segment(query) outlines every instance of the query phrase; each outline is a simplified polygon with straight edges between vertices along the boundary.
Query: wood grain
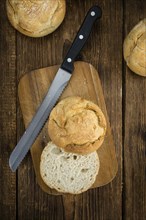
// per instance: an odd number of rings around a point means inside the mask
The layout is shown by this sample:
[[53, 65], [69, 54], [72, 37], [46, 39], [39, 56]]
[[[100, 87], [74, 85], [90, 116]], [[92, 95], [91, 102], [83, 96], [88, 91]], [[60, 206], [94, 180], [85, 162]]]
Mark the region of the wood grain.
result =
[[8, 165], [8, 160], [11, 150], [11, 148], [15, 146], [16, 142], [16, 71], [15, 64], [16, 58], [15, 35], [15, 30], [8, 24], [5, 8], [5, 0], [0, 5], [0, 37], [0, 219], [12, 219], [12, 220], [16, 218], [16, 174], [12, 173]]
[[[79, 96], [91, 101], [97, 104], [102, 110], [106, 118], [107, 124], [107, 129], [106, 136], [104, 142], [102, 146], [98, 151], [100, 162], [100, 170], [94, 185], [93, 186], [94, 188], [102, 186], [108, 183], [113, 180], [117, 172], [117, 162], [115, 152], [115, 148], [108, 118], [104, 99], [100, 81], [98, 74], [94, 67], [90, 64], [83, 62], [77, 62], [74, 64], [75, 68], [70, 81], [60, 98], [61, 101], [64, 97], [73, 96]], [[18, 89], [19, 98], [24, 120], [25, 128], [30, 123], [38, 107], [44, 98], [45, 94], [47, 93], [48, 89], [52, 82], [59, 67], [60, 66], [53, 66], [47, 68], [39, 69], [26, 74], [21, 80], [19, 84], [19, 91]], [[53, 194], [60, 194], [46, 186], [42, 179], [40, 175], [40, 159], [43, 148], [45, 147], [50, 139], [48, 133], [47, 121], [46, 124], [35, 142], [31, 148], [31, 153], [32, 157], [37, 180], [39, 184], [46, 193]]]
[[[28, 152], [27, 158], [26, 156], [18, 170], [18, 219], [47, 219], [45, 218], [52, 219], [63, 219], [64, 213], [64, 207], [62, 203], [62, 197], [56, 198], [58, 197], [49, 196], [41, 190], [36, 181], [34, 170], [31, 158]], [[27, 37], [17, 32], [17, 85], [20, 79], [23, 75], [25, 73], [37, 68], [39, 68], [55, 64], [61, 62], [63, 50], [64, 38], [63, 34], [65, 31], [63, 23], [53, 34], [54, 35], [49, 35], [43, 38], [39, 38], [35, 39]], [[24, 127], [20, 107], [18, 104], [17, 110], [18, 108], [17, 115], [17, 139], [18, 141], [24, 131]]]
[[[122, 1], [98, 1], [98, 4], [102, 7], [103, 13], [102, 18], [99, 24], [95, 24], [97, 25], [91, 36], [91, 40], [87, 42], [87, 45], [85, 53], [85, 60], [90, 61], [98, 71], [102, 85], [104, 93], [105, 101], [110, 122], [113, 133], [114, 140], [116, 148], [116, 152], [118, 160], [118, 173], [113, 181], [109, 184], [104, 187], [99, 188], [98, 191], [92, 192], [92, 194], [89, 193], [88, 199], [92, 208], [85, 210], [86, 216], [92, 216], [93, 219], [118, 219], [122, 219], [122, 177], [123, 173], [122, 154], [122, 97], [123, 93], [122, 82], [122, 38], [123, 14], [123, 6]], [[94, 206], [92, 206], [93, 200], [95, 201]], [[85, 200], [87, 199], [85, 196]]]
[[[125, 219], [129, 220], [133, 219], [134, 220], [140, 219], [142, 220], [146, 219], [146, 79], [135, 74], [125, 65], [125, 101], [125, 114], [124, 127], [125, 131], [124, 144], [124, 186], [123, 211], [123, 215]], [[124, 27], [126, 36], [129, 32], [138, 22], [146, 17], [146, 1], [130, 1], [125, 1], [125, 9], [124, 7], [125, 15], [125, 23]], [[130, 10], [130, 5], [132, 6]]]

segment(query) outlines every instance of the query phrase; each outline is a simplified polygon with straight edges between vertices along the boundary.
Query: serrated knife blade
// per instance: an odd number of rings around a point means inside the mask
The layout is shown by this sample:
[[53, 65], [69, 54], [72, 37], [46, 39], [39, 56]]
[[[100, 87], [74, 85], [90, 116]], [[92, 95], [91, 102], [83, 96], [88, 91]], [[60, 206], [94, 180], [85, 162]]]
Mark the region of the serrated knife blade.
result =
[[47, 119], [52, 109], [56, 103], [63, 91], [71, 77], [71, 73], [72, 73], [74, 68], [73, 63], [76, 57], [77, 56], [87, 40], [91, 31], [93, 25], [96, 20], [96, 19], [100, 18], [102, 13], [100, 8], [97, 6], [93, 6], [88, 12], [70, 48], [66, 56], [53, 81], [46, 96], [37, 111], [37, 112], [28, 126], [26, 130], [16, 146], [10, 156], [9, 161], [9, 165], [12, 171], [16, 171], [17, 168], [25, 156], [41, 130]]
[[54, 106], [58, 99], [61, 94], [66, 86], [71, 76], [71, 74], [64, 70], [60, 68], [59, 69], [48, 92], [43, 101], [36, 114], [29, 125], [27, 129], [13, 151], [9, 159], [9, 165], [12, 171], [15, 171], [27, 153], [30, 147], [33, 143], [43, 126], [47, 119], [50, 112]]

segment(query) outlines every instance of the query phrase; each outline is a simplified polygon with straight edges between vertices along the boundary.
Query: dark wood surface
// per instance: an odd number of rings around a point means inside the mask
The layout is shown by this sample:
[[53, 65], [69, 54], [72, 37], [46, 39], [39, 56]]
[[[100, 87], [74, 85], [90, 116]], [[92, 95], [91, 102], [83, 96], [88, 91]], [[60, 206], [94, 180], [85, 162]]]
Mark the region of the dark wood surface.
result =
[[46, 37], [38, 39], [33, 39], [25, 36], [19, 33], [12, 28], [7, 19], [5, 7], [5, 1], [1, 0], [0, 9], [0, 98], [0, 219], [27, 219], [70, 220], [76, 220], [80, 219], [85, 220], [118, 220], [122, 219], [135, 220], [144, 220], [146, 216], [146, 109], [146, 79], [132, 73], [126, 66], [123, 60], [122, 47], [124, 37], [138, 21], [146, 17], [146, 4], [144, 0], [126, 0], [122, 1], [118, 0], [101, 0], [97, 2], [103, 8], [103, 16], [100, 23], [96, 24], [89, 40], [83, 51], [83, 59], [88, 62], [94, 65], [98, 70], [103, 88], [107, 109], [112, 129], [116, 147], [116, 152], [118, 160], [118, 173], [116, 177], [110, 184], [79, 195], [66, 197], [62, 196], [50, 196], [43, 192], [37, 184], [30, 154], [27, 155], [16, 173], [11, 172], [8, 165], [8, 159], [12, 148], [16, 143], [24, 131], [22, 116], [18, 100], [18, 83], [23, 74], [37, 68], [45, 67], [61, 63], [63, 56], [63, 48], [66, 41], [72, 41], [78, 29], [85, 14], [90, 7], [98, 1], [92, 0], [67, 0], [67, 11], [65, 19], [61, 26], [52, 34]]

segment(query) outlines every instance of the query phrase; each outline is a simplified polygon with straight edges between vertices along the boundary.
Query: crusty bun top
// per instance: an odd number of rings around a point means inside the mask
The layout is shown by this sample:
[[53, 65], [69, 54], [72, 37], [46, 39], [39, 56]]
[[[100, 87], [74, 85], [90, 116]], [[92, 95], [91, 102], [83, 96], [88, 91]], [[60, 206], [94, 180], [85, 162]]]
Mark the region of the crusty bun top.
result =
[[103, 142], [106, 131], [106, 121], [104, 116], [100, 108], [95, 104], [90, 101], [84, 99], [80, 97], [69, 97], [61, 101], [60, 101], [52, 111], [49, 118], [48, 128], [50, 137], [53, 142], [59, 147], [64, 148], [65, 151], [82, 154], [86, 154], [92, 152], [96, 150], [100, 147]]
[[33, 37], [39, 37], [44, 36], [52, 32], [60, 25], [64, 18], [65, 14], [66, 7], [65, 4], [65, 0], [7, 0], [7, 11], [8, 17], [11, 23], [17, 30], [26, 35]]
[[134, 72], [140, 75], [145, 76], [146, 76], [146, 18], [145, 18], [136, 25], [130, 32], [127, 36], [124, 42], [124, 58], [127, 63], [128, 67]]

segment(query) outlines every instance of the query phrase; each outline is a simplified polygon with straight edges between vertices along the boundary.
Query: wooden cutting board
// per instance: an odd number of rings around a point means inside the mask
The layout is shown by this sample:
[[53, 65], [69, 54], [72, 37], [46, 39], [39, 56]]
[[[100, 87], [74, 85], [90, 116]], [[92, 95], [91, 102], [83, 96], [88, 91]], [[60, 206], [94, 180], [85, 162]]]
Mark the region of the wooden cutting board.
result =
[[[75, 69], [73, 73], [70, 81], [68, 85], [60, 98], [60, 100], [66, 97], [76, 95], [92, 101], [95, 103], [97, 103], [102, 110], [106, 117], [108, 127], [104, 143], [103, 144], [98, 151], [100, 162], [100, 169], [95, 183], [92, 188], [99, 187], [104, 185], [110, 182], [115, 176], [117, 172], [117, 162], [115, 152], [115, 148], [106, 109], [103, 93], [99, 77], [97, 72], [94, 67], [90, 64], [83, 62], [75, 62]], [[35, 70], [23, 76], [20, 81], [18, 89], [18, 93], [23, 116], [25, 125], [27, 127], [32, 118], [45, 95], [57, 71], [59, 66], [52, 66], [46, 68]], [[49, 188], [43, 181], [40, 175], [39, 167], [40, 163], [40, 157], [43, 149], [49, 140], [50, 140], [47, 131], [47, 121], [44, 127], [35, 142], [31, 148], [31, 153], [35, 171], [38, 183], [43, 190], [49, 194], [60, 195], [57, 191]]]

